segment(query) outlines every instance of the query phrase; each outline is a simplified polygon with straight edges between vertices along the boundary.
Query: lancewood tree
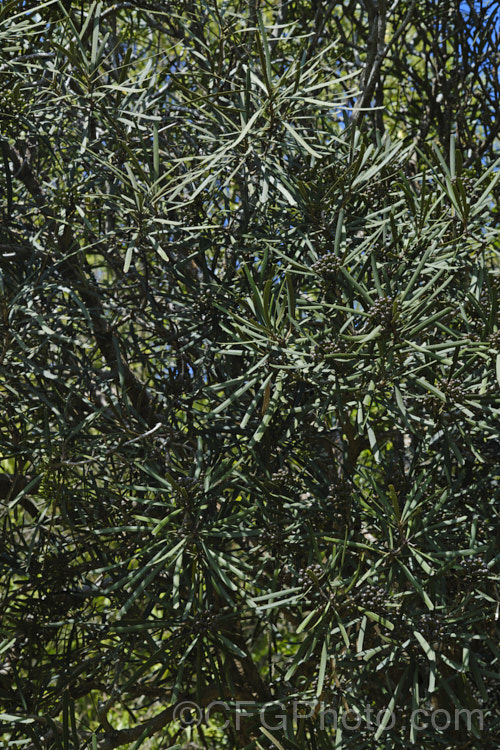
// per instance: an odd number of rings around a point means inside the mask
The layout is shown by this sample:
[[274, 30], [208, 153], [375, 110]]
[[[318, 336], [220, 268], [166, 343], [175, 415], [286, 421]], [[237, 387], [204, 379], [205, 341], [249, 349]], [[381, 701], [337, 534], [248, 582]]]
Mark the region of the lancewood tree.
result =
[[192, 2], [42, 3], [14, 0], [0, 7], [2, 201], [0, 236], [1, 550], [0, 719], [5, 747], [110, 750], [115, 747], [438, 748], [496, 748], [499, 734], [498, 452], [500, 445], [498, 258], [497, 3], [377, 2]]

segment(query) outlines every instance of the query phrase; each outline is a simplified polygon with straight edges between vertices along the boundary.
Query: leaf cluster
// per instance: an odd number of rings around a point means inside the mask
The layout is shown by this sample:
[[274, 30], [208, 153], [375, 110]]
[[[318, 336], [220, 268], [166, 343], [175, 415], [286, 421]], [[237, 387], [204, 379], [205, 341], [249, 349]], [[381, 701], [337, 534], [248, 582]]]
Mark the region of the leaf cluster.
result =
[[[403, 108], [387, 93], [387, 111], [371, 110], [380, 80], [398, 81], [410, 43], [421, 62], [411, 67], [415, 77], [440, 54], [441, 36], [429, 53], [422, 38], [433, 3], [397, 3], [385, 28], [405, 26], [378, 64], [365, 28], [351, 6], [340, 19], [337, 4], [172, 2], [168, 3], [21, 3], [11, 0], [0, 9], [3, 193], [0, 250], [1, 535], [0, 720], [7, 747], [49, 748], [197, 746], [335, 748], [463, 747], [498, 735], [499, 347], [497, 186], [499, 177], [493, 124], [476, 109], [470, 131], [438, 129], [439, 115], [418, 138], [417, 98]], [[175, 711], [187, 699], [205, 708], [213, 701], [249, 701], [255, 712], [237, 723], [235, 710], [190, 730]], [[349, 716], [370, 707], [384, 719], [354, 732], [322, 722], [320, 712], [294, 721], [297, 703], [317, 702]], [[408, 719], [416, 710], [479, 711], [482, 718], [448, 727], [414, 727]], [[260, 709], [271, 713], [283, 705], [288, 720], [271, 734], [259, 720]], [[473, 11], [459, 17], [477, 27]], [[474, 81], [484, 80], [480, 57]], [[480, 144], [475, 129], [490, 128]], [[413, 88], [400, 81], [402, 99]]]

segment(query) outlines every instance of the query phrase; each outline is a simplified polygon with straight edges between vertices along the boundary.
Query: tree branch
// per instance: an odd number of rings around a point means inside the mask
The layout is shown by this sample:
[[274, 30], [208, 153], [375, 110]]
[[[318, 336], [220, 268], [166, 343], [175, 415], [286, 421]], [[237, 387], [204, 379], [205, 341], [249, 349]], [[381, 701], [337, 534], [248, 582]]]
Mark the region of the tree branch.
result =
[[[145, 423], [152, 427], [157, 423], [152, 412], [150, 400], [145, 387], [133, 373], [128, 366], [120, 352], [118, 342], [105, 316], [100, 297], [96, 289], [91, 287], [88, 278], [83, 272], [80, 263], [75, 263], [71, 256], [78, 248], [78, 244], [69, 225], [65, 224], [60, 232], [58, 223], [47, 204], [44, 192], [32, 170], [30, 154], [23, 158], [11, 144], [8, 145], [9, 156], [14, 165], [14, 177], [20, 180], [32, 196], [48, 222], [48, 227], [63, 258], [60, 266], [64, 274], [73, 283], [88, 311], [92, 322], [95, 339], [107, 364], [110, 368], [115, 380], [119, 382], [121, 372], [126, 392], [135, 410]], [[92, 278], [95, 288], [98, 283]]]
[[382, 63], [392, 47], [402, 35], [412, 16], [417, 0], [413, 0], [402, 23], [386, 46], [385, 43], [385, 36], [387, 24], [385, 0], [379, 0], [374, 16], [372, 20], [373, 25], [368, 42], [368, 55], [362, 78], [362, 91], [354, 108], [352, 122], [357, 123], [362, 119], [364, 109], [369, 106], [374, 93], [377, 82], [379, 80]]

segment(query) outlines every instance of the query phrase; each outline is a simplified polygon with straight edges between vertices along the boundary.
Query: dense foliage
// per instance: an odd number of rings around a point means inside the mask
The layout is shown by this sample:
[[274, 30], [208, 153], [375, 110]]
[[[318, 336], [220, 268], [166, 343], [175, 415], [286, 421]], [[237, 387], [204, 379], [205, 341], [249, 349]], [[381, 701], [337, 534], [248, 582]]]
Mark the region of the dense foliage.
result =
[[[498, 618], [500, 385], [498, 178], [498, 4], [419, 0], [311, 3], [304, 0], [80, 3], [11, 0], [0, 7], [1, 183], [3, 197], [0, 236], [1, 549], [0, 710], [4, 746], [66, 750], [133, 748], [473, 748], [497, 747], [500, 731]], [[223, 701], [200, 725], [195, 709]], [[193, 727], [179, 710], [191, 700]], [[370, 708], [377, 721], [355, 723]]]

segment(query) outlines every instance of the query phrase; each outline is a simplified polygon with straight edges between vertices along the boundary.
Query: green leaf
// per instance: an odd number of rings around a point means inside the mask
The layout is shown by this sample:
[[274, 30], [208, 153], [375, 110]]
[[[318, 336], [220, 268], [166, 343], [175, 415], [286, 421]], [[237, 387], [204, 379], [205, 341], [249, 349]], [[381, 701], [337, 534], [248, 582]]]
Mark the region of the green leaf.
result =
[[327, 664], [328, 646], [326, 639], [323, 644], [321, 655], [317, 687], [316, 690], [316, 696], [320, 697], [323, 691], [323, 687], [324, 683], [326, 667]]
[[284, 126], [292, 136], [299, 146], [305, 151], [312, 156], [316, 158], [321, 158], [321, 154], [313, 149], [291, 124], [285, 121], [282, 122]]
[[283, 746], [274, 736], [269, 730], [262, 726], [261, 725], [260, 729], [262, 733], [263, 734], [269, 739], [278, 750], [286, 750]]
[[410, 667], [406, 667], [398, 682], [398, 683], [381, 720], [374, 735], [374, 740], [378, 740], [385, 730], [390, 721], [394, 719], [394, 710], [396, 706], [399, 695], [400, 694], [407, 679]]
[[132, 260], [133, 253], [134, 249], [134, 244], [130, 244], [127, 250], [124, 263], [124, 267], [123, 268], [125, 274], [129, 271]]
[[259, 51], [262, 50], [264, 57], [264, 63], [263, 67], [265, 76], [266, 84], [269, 94], [272, 94], [272, 73], [270, 55], [270, 49], [265, 27], [263, 21], [262, 14], [259, 9], [257, 13], [258, 24], [260, 36], [255, 37], [259, 45]]
[[430, 599], [428, 595], [410, 571], [405, 564], [398, 560], [398, 564], [402, 569], [405, 575], [415, 589], [419, 594], [425, 603], [429, 610], [434, 610], [434, 605]]
[[302, 621], [299, 625], [296, 630], [296, 634], [299, 634], [304, 631], [311, 620], [318, 614], [318, 610], [316, 609], [310, 612]]
[[292, 279], [289, 273], [286, 273], [285, 276], [287, 288], [287, 294], [288, 310], [290, 318], [295, 319], [295, 311], [296, 301], [294, 288]]
[[395, 488], [393, 484], [389, 484], [389, 493], [394, 510], [397, 522], [400, 523], [401, 521], [401, 513], [398, 499]]

